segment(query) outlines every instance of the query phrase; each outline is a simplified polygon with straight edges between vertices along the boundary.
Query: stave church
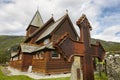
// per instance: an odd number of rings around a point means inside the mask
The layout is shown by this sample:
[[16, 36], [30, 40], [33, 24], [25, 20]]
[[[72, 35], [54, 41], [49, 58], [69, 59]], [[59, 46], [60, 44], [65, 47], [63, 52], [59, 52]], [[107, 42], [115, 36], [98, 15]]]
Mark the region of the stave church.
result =
[[[65, 54], [61, 52], [58, 51], [54, 46], [54, 44], [58, 41], [60, 37], [66, 33], [66, 32], [69, 33], [70, 38], [74, 40], [78, 40], [79, 38], [79, 37], [76, 31], [68, 14], [69, 13], [66, 13], [61, 17], [57, 20], [55, 21], [53, 17], [53, 15], [48, 21], [44, 22], [38, 10], [37, 10], [31, 21], [26, 30], [26, 38], [24, 42], [22, 43], [20, 43], [19, 48], [16, 52], [11, 52], [11, 58], [9, 64], [12, 67], [21, 71], [27, 71], [41, 73], [46, 75], [50, 74], [63, 73], [69, 73], [71, 70], [71, 65], [73, 61], [69, 62], [66, 59], [70, 57], [71, 54]], [[67, 44], [66, 46], [68, 46]], [[68, 50], [69, 52], [69, 49]]]

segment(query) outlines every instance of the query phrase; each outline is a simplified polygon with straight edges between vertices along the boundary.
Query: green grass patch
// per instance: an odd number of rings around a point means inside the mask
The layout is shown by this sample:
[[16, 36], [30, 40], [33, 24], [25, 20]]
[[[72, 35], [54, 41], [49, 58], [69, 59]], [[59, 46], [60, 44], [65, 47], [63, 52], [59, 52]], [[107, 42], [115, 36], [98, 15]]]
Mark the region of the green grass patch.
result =
[[106, 74], [102, 72], [100, 77], [99, 73], [96, 73], [94, 77], [95, 79], [96, 80], [108, 80], [108, 78]]

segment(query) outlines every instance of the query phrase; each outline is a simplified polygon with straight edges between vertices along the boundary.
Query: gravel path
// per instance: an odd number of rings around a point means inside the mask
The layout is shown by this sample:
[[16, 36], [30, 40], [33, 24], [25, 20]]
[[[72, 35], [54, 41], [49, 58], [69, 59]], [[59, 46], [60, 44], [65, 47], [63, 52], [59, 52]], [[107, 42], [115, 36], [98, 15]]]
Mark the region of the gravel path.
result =
[[42, 79], [51, 78], [55, 78], [66, 77], [70, 77], [71, 74], [69, 73], [65, 74], [61, 74], [47, 75], [39, 74], [35, 73], [23, 72], [20, 71], [12, 68], [11, 67], [7, 67], [7, 69], [11, 72], [10, 75], [25, 75], [35, 79]]

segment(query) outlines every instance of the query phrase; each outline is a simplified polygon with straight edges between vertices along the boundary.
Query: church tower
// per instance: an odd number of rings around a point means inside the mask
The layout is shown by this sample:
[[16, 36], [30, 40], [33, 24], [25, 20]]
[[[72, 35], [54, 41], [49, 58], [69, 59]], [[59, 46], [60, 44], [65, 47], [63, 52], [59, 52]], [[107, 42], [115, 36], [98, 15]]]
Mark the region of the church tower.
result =
[[37, 10], [29, 25], [26, 30], [27, 32], [26, 33], [26, 37], [28, 37], [35, 31], [39, 28], [42, 28], [43, 24], [44, 24], [41, 16], [38, 10]]

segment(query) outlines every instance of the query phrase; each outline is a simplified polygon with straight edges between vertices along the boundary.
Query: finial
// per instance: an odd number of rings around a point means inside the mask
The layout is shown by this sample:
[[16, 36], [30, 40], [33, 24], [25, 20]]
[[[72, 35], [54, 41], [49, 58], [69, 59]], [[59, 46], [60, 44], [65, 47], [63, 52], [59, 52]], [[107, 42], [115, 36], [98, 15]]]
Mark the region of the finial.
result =
[[51, 13], [52, 17], [54, 16], [53, 12], [52, 15]]
[[68, 13], [68, 9], [66, 9], [66, 13]]

